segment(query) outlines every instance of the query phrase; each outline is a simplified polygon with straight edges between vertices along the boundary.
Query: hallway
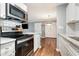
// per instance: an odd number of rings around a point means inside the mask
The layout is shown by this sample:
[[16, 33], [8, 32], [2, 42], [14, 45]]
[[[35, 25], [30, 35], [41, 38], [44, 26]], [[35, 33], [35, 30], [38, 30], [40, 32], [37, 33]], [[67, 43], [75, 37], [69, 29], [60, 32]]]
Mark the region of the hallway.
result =
[[55, 48], [56, 50], [56, 39], [50, 38], [45, 38], [41, 40], [41, 44], [42, 48], [38, 49], [35, 53], [34, 56], [59, 56], [60, 54], [56, 52]]

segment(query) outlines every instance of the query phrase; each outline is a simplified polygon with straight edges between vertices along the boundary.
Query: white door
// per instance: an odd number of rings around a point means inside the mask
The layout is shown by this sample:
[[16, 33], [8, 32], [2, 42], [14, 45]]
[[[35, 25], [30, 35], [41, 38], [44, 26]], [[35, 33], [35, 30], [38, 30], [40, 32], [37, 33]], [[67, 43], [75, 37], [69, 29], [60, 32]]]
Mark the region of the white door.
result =
[[56, 38], [56, 22], [51, 23], [53, 24], [45, 24], [45, 37], [49, 37]]
[[43, 24], [39, 23], [35, 23], [35, 27], [34, 25], [35, 30], [34, 41], [34, 51], [35, 51], [42, 46], [40, 44], [41, 34], [41, 25]]

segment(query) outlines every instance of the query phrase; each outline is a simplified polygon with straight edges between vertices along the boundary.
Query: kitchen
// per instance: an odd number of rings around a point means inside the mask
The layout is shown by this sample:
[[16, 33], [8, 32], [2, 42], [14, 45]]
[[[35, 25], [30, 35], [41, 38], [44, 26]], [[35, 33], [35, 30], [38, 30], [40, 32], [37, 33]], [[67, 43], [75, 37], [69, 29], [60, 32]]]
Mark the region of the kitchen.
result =
[[0, 38], [1, 36], [0, 42], [1, 40], [0, 45], [0, 56], [75, 56], [79, 55], [79, 39], [78, 41], [79, 37], [78, 35], [79, 33], [79, 22], [78, 18], [79, 20], [78, 14], [79, 16], [79, 4], [77, 3], [0, 3], [0, 9], [1, 7], [0, 11], [1, 15], [0, 13]]

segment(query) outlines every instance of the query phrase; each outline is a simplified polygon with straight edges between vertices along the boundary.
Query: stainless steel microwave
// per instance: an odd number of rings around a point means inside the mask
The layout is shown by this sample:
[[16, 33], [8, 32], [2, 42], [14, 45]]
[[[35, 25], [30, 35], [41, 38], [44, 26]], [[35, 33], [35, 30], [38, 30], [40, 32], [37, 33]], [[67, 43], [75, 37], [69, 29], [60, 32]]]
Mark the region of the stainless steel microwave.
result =
[[28, 14], [23, 10], [16, 5], [8, 3], [4, 3], [6, 4], [1, 4], [1, 9], [2, 7], [1, 12], [2, 13], [1, 16], [3, 18], [11, 19], [11, 18], [20, 20], [24, 21], [28, 18]]

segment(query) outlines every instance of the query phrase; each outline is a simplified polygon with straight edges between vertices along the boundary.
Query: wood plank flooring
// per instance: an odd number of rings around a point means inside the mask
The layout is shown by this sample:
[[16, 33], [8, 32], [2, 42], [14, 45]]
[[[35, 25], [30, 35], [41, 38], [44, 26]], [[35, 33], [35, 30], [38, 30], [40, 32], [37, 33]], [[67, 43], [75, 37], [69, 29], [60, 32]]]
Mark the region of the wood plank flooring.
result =
[[33, 56], [60, 56], [60, 53], [56, 52], [56, 39], [48, 38], [43, 38], [45, 39], [41, 39], [41, 44], [42, 48], [38, 49], [34, 54]]

